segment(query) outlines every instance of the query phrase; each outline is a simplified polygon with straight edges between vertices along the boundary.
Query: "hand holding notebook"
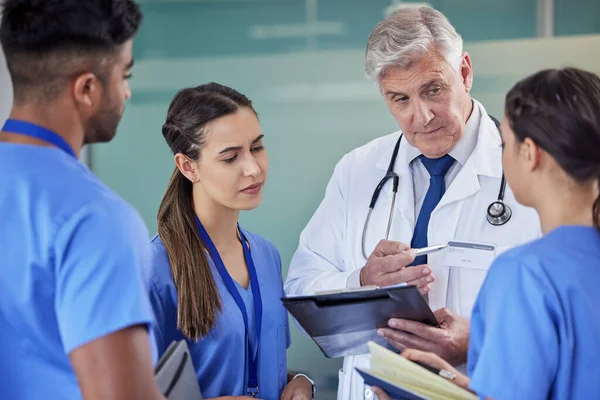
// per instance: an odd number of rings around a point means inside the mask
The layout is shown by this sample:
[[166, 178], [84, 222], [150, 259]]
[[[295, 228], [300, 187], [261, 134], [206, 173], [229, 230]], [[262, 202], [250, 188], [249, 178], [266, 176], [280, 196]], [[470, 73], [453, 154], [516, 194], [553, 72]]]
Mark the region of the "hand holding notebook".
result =
[[[423, 399], [440, 400], [444, 399], [465, 400], [476, 400], [477, 396], [459, 385], [467, 386], [469, 379], [457, 373], [448, 365], [436, 365], [435, 373], [431, 371], [431, 367], [427, 369], [373, 342], [369, 342], [369, 348], [371, 356], [371, 363], [368, 369], [357, 369], [367, 385], [376, 386], [386, 391], [391, 399]], [[454, 376], [454, 380], [448, 380]]]

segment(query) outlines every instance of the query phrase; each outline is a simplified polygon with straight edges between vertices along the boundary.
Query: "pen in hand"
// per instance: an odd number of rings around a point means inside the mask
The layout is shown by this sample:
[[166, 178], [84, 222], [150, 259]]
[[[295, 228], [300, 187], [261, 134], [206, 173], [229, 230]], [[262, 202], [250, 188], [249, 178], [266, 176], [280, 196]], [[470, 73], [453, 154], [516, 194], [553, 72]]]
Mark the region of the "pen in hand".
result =
[[442, 377], [450, 380], [454, 380], [457, 376], [455, 374], [449, 371], [442, 369], [436, 368], [421, 362], [417, 361], [411, 361], [414, 363], [424, 368], [433, 373]]

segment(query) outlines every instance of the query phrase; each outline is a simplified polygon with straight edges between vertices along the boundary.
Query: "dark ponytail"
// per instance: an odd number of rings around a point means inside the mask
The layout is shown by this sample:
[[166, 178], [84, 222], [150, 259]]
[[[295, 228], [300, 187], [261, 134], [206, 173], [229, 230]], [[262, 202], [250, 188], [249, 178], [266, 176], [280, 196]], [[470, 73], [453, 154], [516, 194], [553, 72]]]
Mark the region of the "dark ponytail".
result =
[[[218, 290], [208, 260], [205, 246], [202, 242], [196, 224], [192, 192], [193, 184], [176, 167], [172, 175], [158, 212], [158, 232], [168, 254], [178, 297], [177, 326], [188, 339], [197, 340], [209, 333], [215, 323], [222, 306]], [[233, 89], [215, 83], [211, 83], [193, 88], [184, 89], [177, 93], [170, 105], [162, 133], [173, 154], [181, 153], [193, 160], [198, 160], [206, 139], [206, 125], [213, 120], [234, 113], [242, 107], [252, 107], [250, 100]]]
[[[592, 184], [600, 189], [600, 78], [595, 74], [575, 68], [543, 70], [520, 81], [508, 92], [506, 99], [506, 113], [508, 121], [518, 141], [522, 142], [528, 137], [552, 156], [563, 170], [576, 182], [583, 184]], [[593, 205], [593, 217], [594, 225], [600, 232], [600, 192]]]

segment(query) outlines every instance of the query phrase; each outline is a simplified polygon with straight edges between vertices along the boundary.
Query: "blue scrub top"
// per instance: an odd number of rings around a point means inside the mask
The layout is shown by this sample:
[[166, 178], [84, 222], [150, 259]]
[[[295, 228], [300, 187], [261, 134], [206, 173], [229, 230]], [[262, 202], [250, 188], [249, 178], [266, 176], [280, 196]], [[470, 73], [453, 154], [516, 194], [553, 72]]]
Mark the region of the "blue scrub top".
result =
[[148, 295], [150, 272], [150, 252], [147, 230], [135, 211], [97, 179], [86, 167], [58, 148], [4, 143], [0, 145], [0, 399], [81, 399], [81, 393], [67, 354], [76, 348], [101, 337], [132, 325], [151, 325], [152, 315]]
[[468, 356], [468, 372], [471, 379], [470, 387], [480, 395], [498, 399], [591, 399], [600, 396], [600, 233], [592, 227], [562, 226], [536, 241], [516, 248], [500, 256], [491, 268], [474, 307], [471, 322], [470, 345]]
[[[245, 388], [248, 371], [246, 355], [245, 329], [242, 314], [226, 287], [210, 256], [209, 261], [221, 299], [223, 308], [215, 325], [208, 335], [197, 342], [187, 340], [203, 397], [236, 396], [246, 395]], [[280, 256], [274, 245], [258, 235], [242, 230], [248, 241], [260, 285], [263, 309], [262, 320], [262, 331], [260, 337], [258, 374], [260, 391], [257, 397], [268, 400], [279, 400], [281, 393], [287, 382], [287, 371], [286, 350], [290, 345], [290, 335], [287, 312], [280, 299], [284, 296]], [[156, 235], [152, 242], [153, 271], [152, 278], [151, 300], [156, 320], [155, 333], [159, 354], [163, 353], [171, 342], [186, 338], [177, 328], [177, 292], [172, 278], [169, 260], [164, 245]], [[236, 284], [247, 307], [252, 341], [257, 341], [253, 334], [255, 325], [253, 307], [253, 298], [251, 288], [246, 289]]]

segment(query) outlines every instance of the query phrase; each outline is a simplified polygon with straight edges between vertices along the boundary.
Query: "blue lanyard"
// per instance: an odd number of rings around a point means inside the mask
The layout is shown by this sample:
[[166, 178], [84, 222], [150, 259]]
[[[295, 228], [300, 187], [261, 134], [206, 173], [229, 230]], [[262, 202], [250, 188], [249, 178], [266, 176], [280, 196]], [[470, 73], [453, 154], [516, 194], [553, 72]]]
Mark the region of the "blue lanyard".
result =
[[23, 135], [42, 140], [54, 145], [73, 157], [76, 158], [76, 154], [70, 145], [66, 141], [66, 140], [56, 133], [38, 125], [24, 121], [12, 119], [8, 119], [3, 126], [2, 131]]
[[[246, 392], [254, 397], [259, 393], [259, 389], [257, 373], [258, 357], [259, 352], [258, 347], [256, 350], [256, 355], [253, 356], [248, 333], [248, 319], [246, 307], [233, 280], [227, 270], [215, 246], [210, 237], [198, 218], [196, 216], [196, 222], [203, 242], [207, 249], [229, 292], [231, 294], [242, 314], [246, 333], [247, 359], [249, 373]], [[247, 244], [246, 238], [238, 225], [245, 259], [248, 268], [254, 301], [255, 321], [257, 347], [260, 342], [260, 338], [262, 321], [262, 305], [260, 289], [255, 266], [253, 262], [251, 254]]]

